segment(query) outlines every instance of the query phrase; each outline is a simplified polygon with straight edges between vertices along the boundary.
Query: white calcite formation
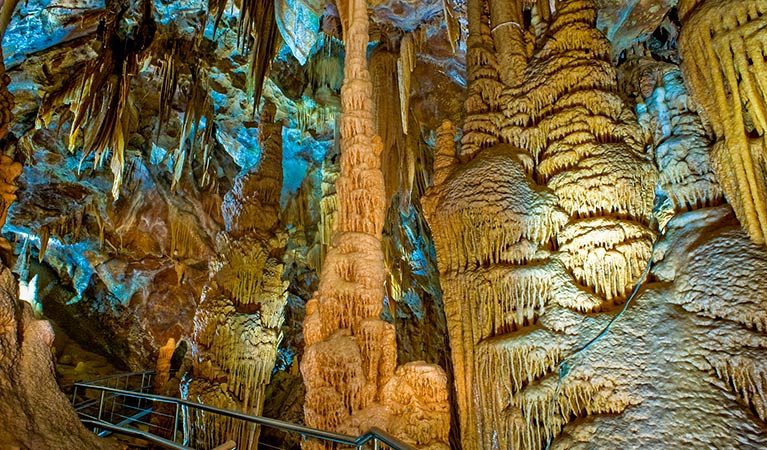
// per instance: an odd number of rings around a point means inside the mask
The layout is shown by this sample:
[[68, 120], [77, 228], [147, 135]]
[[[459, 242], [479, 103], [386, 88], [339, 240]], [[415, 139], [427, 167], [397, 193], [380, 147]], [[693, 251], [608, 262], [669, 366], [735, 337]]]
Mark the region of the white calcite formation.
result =
[[[308, 426], [357, 436], [374, 426], [386, 429], [406, 442], [419, 448], [446, 449], [449, 429], [449, 408], [446, 376], [441, 368], [421, 362], [413, 362], [398, 368], [394, 327], [381, 319], [386, 274], [381, 239], [386, 206], [384, 182], [381, 166], [382, 140], [376, 135], [373, 113], [373, 88], [367, 67], [368, 15], [366, 3], [360, 0], [339, 3], [346, 48], [343, 85], [341, 93], [342, 113], [340, 120], [341, 171], [336, 183], [338, 210], [335, 218], [334, 235], [322, 268], [319, 289], [307, 304], [304, 325], [305, 350], [300, 366], [306, 388], [304, 408], [305, 422]], [[333, 444], [307, 440], [303, 447], [312, 449], [333, 448]]]
[[[205, 287], [195, 315], [194, 350], [194, 376], [182, 388], [185, 398], [221, 408], [259, 415], [263, 411], [264, 391], [271, 378], [281, 337], [281, 327], [284, 320], [283, 312], [287, 298], [287, 283], [281, 279], [283, 265], [274, 250], [284, 247], [284, 237], [278, 226], [279, 198], [282, 182], [282, 125], [274, 122], [275, 106], [267, 102], [260, 115], [262, 159], [256, 169], [239, 176], [224, 200], [223, 212], [228, 232], [221, 232], [217, 238], [218, 256], [212, 263], [210, 281]], [[212, 448], [230, 439], [235, 440], [240, 448], [257, 448], [259, 429], [239, 420], [198, 412], [188, 419], [195, 424], [195, 443], [202, 448]]]
[[[659, 188], [669, 200], [671, 211], [681, 211], [719, 205], [723, 200], [723, 194], [715, 175], [709, 155], [712, 145], [702, 121], [691, 107], [694, 103], [688, 94], [680, 68], [674, 64], [656, 62], [652, 60], [638, 60], [634, 72], [634, 88], [639, 95], [637, 106], [638, 120], [644, 131], [650, 135], [655, 154], [655, 160], [659, 170]], [[662, 229], [663, 223], [659, 223]]]

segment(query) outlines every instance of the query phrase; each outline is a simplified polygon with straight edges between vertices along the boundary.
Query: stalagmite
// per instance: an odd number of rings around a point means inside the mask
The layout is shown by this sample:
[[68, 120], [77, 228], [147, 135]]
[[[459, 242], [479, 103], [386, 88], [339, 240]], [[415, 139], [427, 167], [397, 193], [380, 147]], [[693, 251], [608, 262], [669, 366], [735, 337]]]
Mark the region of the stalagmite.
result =
[[717, 140], [712, 154], [714, 166], [724, 191], [740, 222], [755, 242], [763, 243], [767, 234], [767, 178], [764, 167], [767, 150], [767, 96], [764, 92], [767, 87], [767, 67], [764, 62], [764, 42], [767, 37], [766, 19], [767, 3], [763, 0], [745, 0], [737, 2], [682, 0], [679, 5], [679, 13], [684, 25], [679, 40], [679, 48], [686, 82], [694, 99], [713, 127]]
[[[257, 167], [239, 176], [225, 198], [222, 210], [227, 230], [217, 237], [218, 258], [211, 262], [210, 280], [204, 289], [195, 317], [194, 346], [194, 375], [182, 391], [190, 400], [260, 416], [263, 408], [264, 391], [271, 377], [277, 355], [287, 296], [287, 283], [282, 281], [282, 264], [277, 251], [285, 246], [283, 233], [279, 231], [279, 195], [282, 184], [282, 125], [274, 122], [275, 106], [267, 102], [260, 114], [262, 158]], [[241, 421], [196, 413], [188, 419], [195, 422], [199, 431], [195, 437], [197, 445], [209, 449], [231, 438], [238, 442], [238, 448], [255, 449], [258, 445], [259, 429]]]
[[588, 0], [563, 1], [536, 19], [548, 17], [537, 36], [536, 51], [529, 53], [523, 16], [524, 3], [476, 0], [469, 2], [468, 91], [460, 164], [450, 158], [449, 127], [440, 131], [435, 157], [435, 182], [421, 201], [433, 232], [450, 336], [464, 450], [517, 448], [540, 449], [573, 418], [584, 414], [621, 412], [630, 402], [610, 386], [582, 378], [563, 385], [552, 415], [548, 411], [554, 395], [556, 367], [575, 343], [537, 326], [554, 310], [566, 308], [574, 321], [586, 320], [582, 314], [610, 307], [615, 299], [623, 299], [646, 267], [654, 235], [649, 226], [656, 175], [633, 116], [620, 97], [609, 43], [595, 27], [595, 2]]
[[[381, 165], [382, 140], [375, 133], [373, 88], [367, 66], [368, 21], [367, 4], [360, 0], [339, 3], [346, 48], [343, 85], [341, 91], [342, 114], [340, 120], [340, 175], [336, 182], [338, 207], [331, 247], [324, 262], [318, 290], [307, 303], [304, 324], [305, 352], [300, 366], [306, 388], [304, 408], [305, 423], [311, 427], [357, 435], [375, 425], [421, 448], [446, 448], [449, 425], [446, 378], [440, 368], [424, 364], [414, 373], [405, 367], [396, 368], [396, 340], [393, 326], [381, 320], [386, 275], [381, 240], [387, 202]], [[397, 389], [404, 384], [425, 389], [414, 389], [407, 408], [396, 407], [402, 401]], [[332, 448], [332, 444], [306, 440], [302, 446], [311, 449]], [[386, 384], [395, 377], [400, 377], [394, 387]]]

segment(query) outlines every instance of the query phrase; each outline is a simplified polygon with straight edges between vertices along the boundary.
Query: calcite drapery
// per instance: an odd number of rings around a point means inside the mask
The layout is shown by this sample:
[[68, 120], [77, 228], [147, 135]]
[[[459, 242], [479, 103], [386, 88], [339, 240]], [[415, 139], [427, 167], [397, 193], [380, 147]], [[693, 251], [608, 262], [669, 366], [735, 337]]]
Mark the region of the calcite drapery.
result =
[[[279, 231], [279, 197], [282, 185], [282, 125], [274, 122], [275, 106], [267, 102], [260, 115], [262, 158], [258, 166], [237, 178], [231, 191], [226, 195], [222, 209], [227, 231], [219, 234], [217, 244], [219, 257], [212, 262], [210, 282], [205, 286], [195, 317], [194, 348], [195, 357], [194, 376], [182, 390], [186, 398], [223, 408], [260, 415], [263, 408], [264, 392], [272, 374], [280, 341], [284, 307], [287, 299], [286, 282], [281, 281], [282, 263], [278, 254], [284, 246], [283, 233]], [[237, 440], [239, 448], [257, 448], [259, 430], [241, 421], [198, 413], [192, 419], [197, 425], [196, 444], [210, 449], [229, 439]]]
[[679, 49], [686, 81], [692, 95], [711, 124], [718, 140], [712, 155], [715, 168], [723, 189], [739, 220], [755, 242], [763, 243], [767, 234], [767, 175], [765, 168], [767, 152], [767, 66], [764, 62], [764, 44], [767, 40], [767, 2], [763, 0], [744, 0], [736, 2], [727, 2], [712, 0], [680, 0], [679, 13], [684, 25], [679, 40]]
[[[556, 14], [535, 16], [543, 32], [527, 31], [521, 12], [507, 17], [500, 14], [508, 2], [469, 1], [469, 92], [459, 165], [447, 148], [436, 149], [435, 184], [422, 201], [434, 234], [450, 334], [464, 449], [542, 448], [547, 440], [559, 434], [569, 418], [586, 413], [612, 413], [621, 411], [631, 400], [612, 393], [610, 385], [597, 380], [573, 379], [555, 394], [551, 376], [572, 342], [535, 325], [563, 307], [570, 310], [572, 322], [587, 320], [580, 313], [610, 308], [613, 299], [623, 298], [646, 266], [654, 236], [648, 227], [656, 176], [630, 111], [620, 99], [608, 41], [595, 27], [595, 2], [579, 0], [558, 2]], [[514, 29], [516, 47], [498, 48], [499, 33], [506, 28]], [[517, 74], [500, 64], [503, 58], [524, 58]], [[536, 35], [535, 52], [529, 53], [524, 40]], [[441, 137], [442, 146], [451, 142]]]
[[[381, 239], [387, 203], [381, 166], [382, 141], [375, 133], [373, 88], [367, 66], [368, 18], [366, 1], [353, 0], [339, 4], [346, 47], [343, 85], [341, 92], [342, 113], [339, 124], [341, 139], [340, 174], [336, 182], [338, 208], [331, 247], [322, 268], [319, 290], [307, 304], [304, 325], [305, 352], [300, 366], [307, 392], [304, 407], [306, 425], [356, 435], [374, 426], [387, 429], [407, 442], [420, 447], [446, 448], [449, 426], [449, 410], [444, 372], [438, 367], [419, 362], [397, 368], [395, 331], [392, 325], [381, 320], [384, 294], [385, 269]], [[308, 440], [303, 448], [326, 448], [333, 445]]]

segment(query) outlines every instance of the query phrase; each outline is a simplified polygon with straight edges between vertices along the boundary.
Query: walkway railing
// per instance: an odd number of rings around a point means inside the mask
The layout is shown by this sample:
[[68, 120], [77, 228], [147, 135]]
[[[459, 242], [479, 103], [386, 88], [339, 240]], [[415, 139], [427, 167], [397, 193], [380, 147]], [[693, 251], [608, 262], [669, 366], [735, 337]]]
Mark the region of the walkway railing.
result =
[[102, 437], [115, 431], [151, 441], [166, 448], [179, 449], [189, 449], [194, 441], [193, 416], [202, 413], [240, 421], [252, 427], [261, 426], [275, 429], [301, 436], [303, 440], [315, 440], [334, 443], [358, 449], [369, 448], [378, 450], [381, 443], [394, 450], [413, 450], [409, 446], [383, 430], [373, 428], [357, 438], [282, 421], [223, 409], [182, 399], [150, 394], [152, 372], [138, 372], [110, 377], [74, 385], [72, 402], [82, 421]]

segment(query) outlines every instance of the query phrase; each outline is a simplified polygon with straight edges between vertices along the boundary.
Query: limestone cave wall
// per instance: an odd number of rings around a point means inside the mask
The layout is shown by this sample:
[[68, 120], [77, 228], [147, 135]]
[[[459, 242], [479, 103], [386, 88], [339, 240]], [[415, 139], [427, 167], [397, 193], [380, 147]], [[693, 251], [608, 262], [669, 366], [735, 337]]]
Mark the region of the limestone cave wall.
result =
[[[88, 357], [106, 358], [109, 370], [158, 369], [157, 393], [357, 436], [375, 425], [416, 448], [482, 450], [577, 448], [767, 448], [767, 296], [767, 167], [765, 155], [767, 87], [764, 54], [767, 2], [760, 0], [354, 0], [158, 1], [150, 0], [30, 0], [0, 4], [0, 225], [0, 386], [0, 448], [110, 448], [81, 427], [57, 384], [96, 377]], [[232, 438], [240, 448], [333, 448], [337, 445], [197, 413], [186, 418], [190, 446], [210, 449]], [[100, 355], [66, 351], [69, 341]]]

